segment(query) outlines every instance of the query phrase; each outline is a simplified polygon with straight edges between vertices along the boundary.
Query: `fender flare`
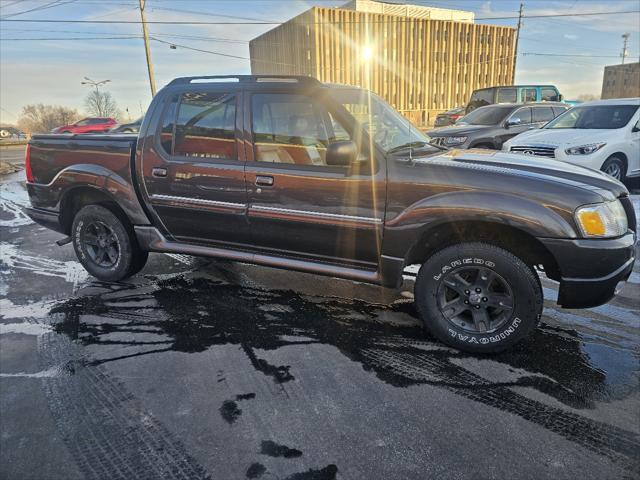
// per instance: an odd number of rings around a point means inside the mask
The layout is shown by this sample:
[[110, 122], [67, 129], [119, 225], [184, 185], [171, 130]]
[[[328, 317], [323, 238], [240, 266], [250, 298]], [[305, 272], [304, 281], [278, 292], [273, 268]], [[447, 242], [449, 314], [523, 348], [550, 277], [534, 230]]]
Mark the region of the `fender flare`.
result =
[[139, 201], [131, 180], [126, 179], [103, 166], [92, 164], [76, 164], [61, 170], [47, 186], [51, 193], [57, 197], [57, 209], [60, 210], [65, 199], [76, 190], [80, 188], [92, 188], [106, 195], [121, 208], [133, 225], [146, 225], [150, 223]]
[[[401, 238], [405, 249], [411, 248], [428, 231], [448, 223], [461, 222], [481, 222], [498, 224], [516, 229], [536, 238], [577, 238], [575, 226], [557, 212], [537, 202], [511, 194], [480, 191], [457, 191], [439, 194], [416, 202], [394, 218], [385, 221], [385, 237], [395, 243], [393, 237]], [[412, 232], [411, 238], [407, 238], [407, 232]], [[402, 252], [393, 252], [397, 257]], [[410, 245], [405, 244], [409, 239]]]

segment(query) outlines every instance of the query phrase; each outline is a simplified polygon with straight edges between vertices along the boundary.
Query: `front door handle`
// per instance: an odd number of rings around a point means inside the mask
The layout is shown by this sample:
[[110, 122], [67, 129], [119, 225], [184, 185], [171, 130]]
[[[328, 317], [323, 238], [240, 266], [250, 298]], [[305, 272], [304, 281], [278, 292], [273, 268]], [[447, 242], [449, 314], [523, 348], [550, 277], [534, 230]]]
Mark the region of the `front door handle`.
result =
[[274, 178], [271, 176], [267, 176], [259, 175], [257, 176], [256, 177], [255, 184], [258, 186], [273, 186], [274, 184]]
[[162, 178], [167, 177], [167, 169], [165, 168], [153, 168], [152, 171], [152, 176], [156, 177], [160, 177]]

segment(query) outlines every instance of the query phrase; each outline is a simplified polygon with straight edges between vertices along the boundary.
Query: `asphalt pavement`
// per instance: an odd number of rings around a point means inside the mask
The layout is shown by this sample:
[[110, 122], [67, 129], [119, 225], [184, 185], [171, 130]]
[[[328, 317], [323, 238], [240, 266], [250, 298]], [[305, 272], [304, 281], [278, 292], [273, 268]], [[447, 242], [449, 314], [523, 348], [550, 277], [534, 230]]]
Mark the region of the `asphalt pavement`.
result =
[[27, 201], [21, 173], [0, 181], [0, 477], [10, 479], [298, 479], [631, 479], [640, 476], [640, 264], [618, 297], [607, 305], [582, 311], [556, 307], [557, 283], [544, 279], [545, 307], [541, 325], [526, 342], [501, 355], [471, 356], [449, 348], [422, 333], [411, 299], [414, 270], [409, 269], [400, 293], [347, 281], [235, 263], [177, 255], [152, 254], [144, 271], [126, 282], [102, 283], [89, 276], [76, 261], [71, 245], [55, 246], [59, 235], [36, 225], [20, 211]]

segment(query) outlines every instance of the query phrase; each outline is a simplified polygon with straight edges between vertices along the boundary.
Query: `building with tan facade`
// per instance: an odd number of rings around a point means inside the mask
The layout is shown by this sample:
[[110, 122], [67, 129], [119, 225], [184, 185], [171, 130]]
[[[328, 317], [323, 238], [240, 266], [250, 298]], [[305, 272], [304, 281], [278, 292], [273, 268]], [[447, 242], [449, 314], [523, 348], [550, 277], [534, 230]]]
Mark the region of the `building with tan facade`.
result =
[[607, 99], [640, 97], [640, 62], [606, 66], [604, 72], [601, 99]]
[[473, 90], [490, 86], [510, 85], [513, 81], [515, 42], [515, 28], [474, 23], [474, 13], [465, 11], [359, 0], [354, 0], [339, 8], [314, 7], [249, 42], [252, 74], [289, 74], [313, 76], [324, 82], [348, 84], [369, 88], [380, 95], [406, 116], [419, 125], [431, 124], [438, 113], [453, 107], [466, 104]]

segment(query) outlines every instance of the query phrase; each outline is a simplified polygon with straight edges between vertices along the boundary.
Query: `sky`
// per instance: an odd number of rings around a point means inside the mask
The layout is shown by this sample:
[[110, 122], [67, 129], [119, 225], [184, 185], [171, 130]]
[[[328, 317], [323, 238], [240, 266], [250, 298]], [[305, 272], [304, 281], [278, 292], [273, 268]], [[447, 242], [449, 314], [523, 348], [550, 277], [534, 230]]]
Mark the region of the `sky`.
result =
[[[24, 105], [35, 103], [59, 104], [83, 111], [83, 101], [89, 89], [80, 83], [85, 76], [97, 81], [109, 79], [106, 89], [113, 95], [119, 107], [133, 118], [139, 117], [151, 100], [140, 24], [117, 24], [49, 23], [0, 21], [0, 123], [16, 123]], [[241, 25], [236, 23], [255, 21], [283, 22], [315, 5], [329, 7], [340, 6], [345, 1], [323, 0], [147, 0], [146, 13], [147, 21], [205, 21], [226, 23], [214, 25], [149, 25], [150, 35], [158, 39], [150, 43], [158, 88], [179, 76], [250, 73], [248, 41], [276, 26], [267, 24]], [[556, 84], [568, 100], [583, 94], [600, 95], [604, 65], [619, 64], [623, 33], [630, 33], [627, 62], [637, 61], [640, 54], [640, 13], [546, 18], [525, 18], [521, 31], [515, 83]], [[138, 0], [0, 0], [0, 20], [121, 20], [139, 21]], [[562, 13], [640, 11], [640, 0], [523, 0], [525, 15], [544, 15]], [[488, 17], [512, 17], [517, 15], [520, 0], [418, 0], [397, 2], [473, 11], [478, 19]], [[475, 22], [515, 26], [517, 19], [479, 20]], [[222, 53], [242, 58], [227, 57], [208, 52]], [[175, 49], [157, 40], [176, 44]]]

